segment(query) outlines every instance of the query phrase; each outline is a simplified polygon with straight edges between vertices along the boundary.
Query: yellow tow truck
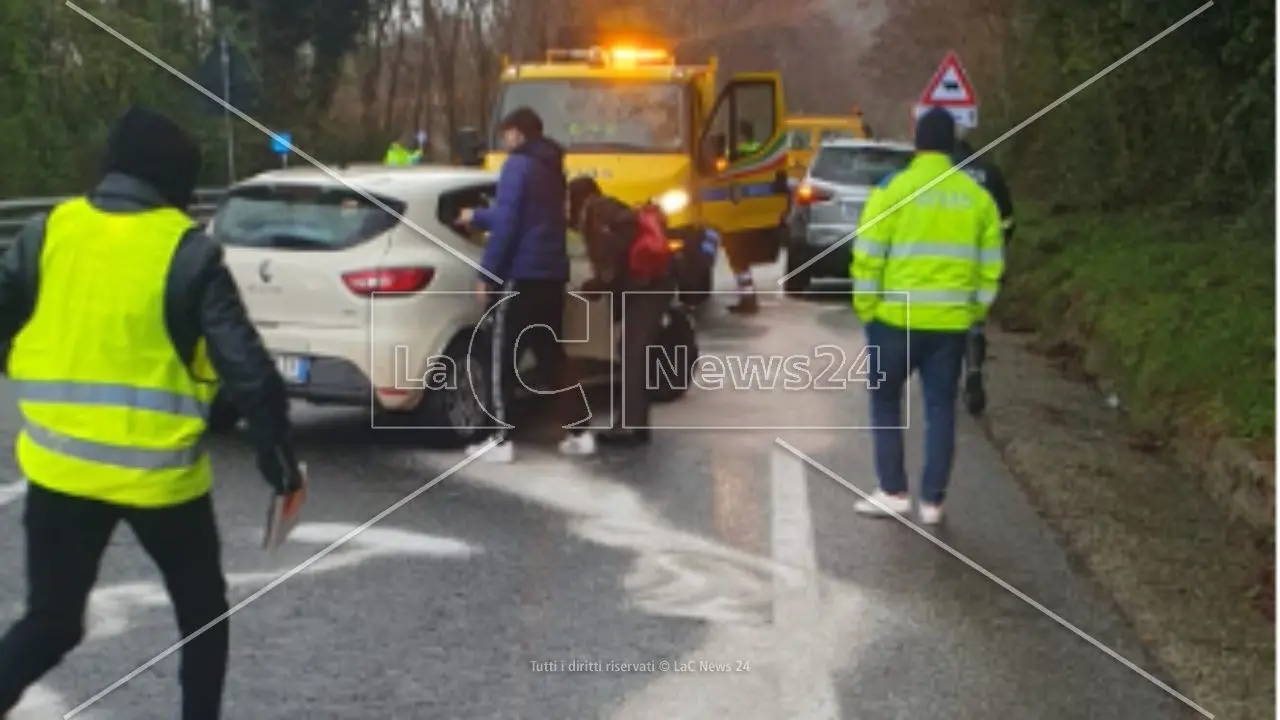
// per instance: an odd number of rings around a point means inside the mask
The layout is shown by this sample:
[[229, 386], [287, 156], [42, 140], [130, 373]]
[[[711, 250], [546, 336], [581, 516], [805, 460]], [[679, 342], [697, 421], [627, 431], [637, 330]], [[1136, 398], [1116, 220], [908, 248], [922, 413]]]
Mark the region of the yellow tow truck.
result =
[[653, 200], [666, 214], [682, 303], [697, 304], [709, 295], [719, 242], [733, 244], [756, 262], [767, 262], [777, 258], [784, 235], [781, 228], [788, 203], [784, 99], [779, 73], [745, 73], [733, 75], [717, 93], [716, 59], [700, 65], [678, 65], [669, 49], [619, 41], [605, 46], [549, 50], [543, 62], [504, 65], [483, 161], [485, 168], [497, 171], [505, 160], [495, 129], [501, 118], [518, 107], [529, 106], [541, 116], [545, 134], [565, 147], [567, 175], [592, 175], [606, 192], [633, 206]]
[[866, 139], [870, 137], [867, 126], [857, 112], [849, 116], [830, 116], [792, 115], [786, 119], [789, 176], [794, 180], [800, 180], [805, 174], [818, 147], [828, 140], [852, 138], [857, 139]]

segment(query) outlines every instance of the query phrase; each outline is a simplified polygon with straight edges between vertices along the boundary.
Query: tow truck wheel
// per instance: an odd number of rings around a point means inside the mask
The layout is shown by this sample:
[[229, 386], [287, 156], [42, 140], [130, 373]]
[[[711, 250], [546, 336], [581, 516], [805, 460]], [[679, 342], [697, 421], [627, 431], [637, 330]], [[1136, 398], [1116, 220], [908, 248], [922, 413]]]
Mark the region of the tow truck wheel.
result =
[[698, 272], [696, 276], [682, 283], [677, 291], [677, 298], [681, 304], [691, 308], [703, 305], [710, 298], [713, 280], [714, 268], [708, 268]]
[[784, 294], [795, 295], [801, 294], [808, 290], [812, 280], [811, 270], [806, 269], [797, 273], [796, 269], [802, 265], [805, 260], [792, 247], [787, 250], [786, 272], [789, 276], [784, 280]]
[[[662, 327], [655, 343], [663, 350], [650, 360], [654, 365], [650, 370], [650, 376], [656, 380], [658, 386], [647, 389], [652, 402], [671, 402], [686, 394], [690, 386], [699, 351], [693, 319], [683, 309], [673, 308], [664, 315]], [[667, 363], [665, 359], [669, 359], [675, 364]]]

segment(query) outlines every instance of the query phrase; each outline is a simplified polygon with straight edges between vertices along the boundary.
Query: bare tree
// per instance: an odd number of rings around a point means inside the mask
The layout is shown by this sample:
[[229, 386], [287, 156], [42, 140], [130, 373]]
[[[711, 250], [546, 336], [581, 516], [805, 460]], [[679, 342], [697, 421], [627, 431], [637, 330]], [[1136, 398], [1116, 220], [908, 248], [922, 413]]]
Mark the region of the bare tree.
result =
[[373, 10], [373, 24], [368, 49], [363, 55], [365, 61], [360, 84], [360, 118], [362, 127], [369, 128], [378, 127], [379, 119], [376, 114], [378, 95], [381, 88], [385, 68], [386, 44], [396, 6], [396, 0], [378, 0]]

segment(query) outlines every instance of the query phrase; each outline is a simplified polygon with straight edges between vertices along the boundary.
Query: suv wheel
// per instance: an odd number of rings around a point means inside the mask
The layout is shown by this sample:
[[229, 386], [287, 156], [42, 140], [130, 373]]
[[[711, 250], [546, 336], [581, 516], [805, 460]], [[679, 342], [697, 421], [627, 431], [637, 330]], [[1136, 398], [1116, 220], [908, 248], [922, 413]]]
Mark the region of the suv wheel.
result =
[[[681, 309], [673, 308], [664, 315], [662, 327], [655, 343], [666, 351], [653, 359], [655, 367], [651, 369], [651, 376], [659, 380], [660, 386], [647, 389], [650, 399], [655, 402], [669, 402], [679, 398], [686, 394], [692, 380], [693, 370], [699, 353], [694, 323], [689, 314]], [[658, 369], [662, 357], [671, 358], [679, 362], [678, 367]], [[674, 378], [670, 372], [674, 370]]]

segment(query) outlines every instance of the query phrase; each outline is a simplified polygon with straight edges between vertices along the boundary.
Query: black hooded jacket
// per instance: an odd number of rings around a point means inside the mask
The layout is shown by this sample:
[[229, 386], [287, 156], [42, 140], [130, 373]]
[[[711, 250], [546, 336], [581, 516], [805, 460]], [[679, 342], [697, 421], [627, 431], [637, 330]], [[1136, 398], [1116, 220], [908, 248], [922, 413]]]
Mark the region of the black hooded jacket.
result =
[[[961, 170], [968, 174], [988, 191], [997, 205], [1002, 221], [1012, 220], [1014, 210], [1010, 192], [1001, 170], [980, 156]], [[956, 144], [952, 157], [954, 163], [958, 165], [973, 154], [974, 150], [967, 142], [960, 140]]]
[[[251, 439], [261, 452], [285, 446], [289, 430], [285, 385], [247, 314], [233, 278], [224, 263], [222, 248], [194, 226], [180, 241], [169, 267], [164, 304], [165, 327], [177, 352], [186, 363], [193, 358], [198, 340], [203, 337], [212, 363], [222, 382], [221, 391], [246, 420]], [[122, 117], [109, 136], [102, 177], [87, 197], [92, 206], [107, 213], [130, 214], [168, 206], [186, 211], [194, 195], [200, 167], [199, 147], [175, 124], [156, 112], [134, 109]], [[41, 215], [28, 222], [0, 263], [0, 347], [6, 359], [13, 340], [30, 319], [40, 290], [40, 267], [47, 215]]]

